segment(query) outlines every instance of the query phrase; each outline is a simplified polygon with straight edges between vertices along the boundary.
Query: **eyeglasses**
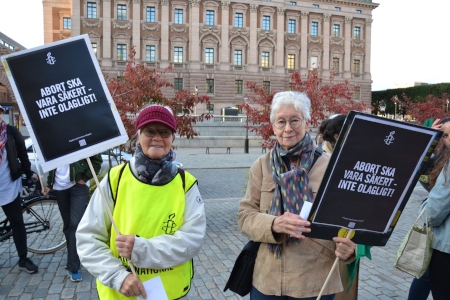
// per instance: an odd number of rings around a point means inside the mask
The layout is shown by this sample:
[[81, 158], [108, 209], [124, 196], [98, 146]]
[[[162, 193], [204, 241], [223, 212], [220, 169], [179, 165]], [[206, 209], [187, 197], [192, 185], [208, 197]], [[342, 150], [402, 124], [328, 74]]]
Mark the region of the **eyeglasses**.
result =
[[145, 136], [150, 137], [155, 137], [157, 133], [158, 134], [163, 138], [167, 138], [171, 136], [172, 135], [172, 131], [168, 129], [159, 129], [149, 128], [145, 128], [141, 130], [143, 132]]
[[293, 118], [289, 120], [280, 119], [276, 120], [273, 124], [277, 129], [283, 129], [285, 128], [287, 123], [289, 123], [291, 128], [293, 129], [297, 129], [298, 128], [302, 125], [304, 120], [300, 118]]

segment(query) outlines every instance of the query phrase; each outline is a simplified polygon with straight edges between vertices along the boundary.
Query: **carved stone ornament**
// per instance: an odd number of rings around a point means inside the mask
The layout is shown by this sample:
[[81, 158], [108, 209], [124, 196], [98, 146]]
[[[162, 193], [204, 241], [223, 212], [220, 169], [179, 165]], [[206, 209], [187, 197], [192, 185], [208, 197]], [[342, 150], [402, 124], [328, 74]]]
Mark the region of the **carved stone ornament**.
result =
[[161, 0], [161, 5], [169, 5], [169, 0]]
[[187, 32], [186, 26], [184, 25], [171, 25], [171, 32], [183, 33]]
[[198, 7], [200, 3], [200, 0], [189, 0], [189, 5], [192, 7]]
[[128, 22], [122, 25], [121, 25], [118, 23], [114, 21], [112, 22], [113, 24], [113, 28], [125, 29], [129, 29], [127, 30], [131, 29], [131, 23]]
[[140, 0], [133, 0], [134, 3], [140, 3], [142, 1]]
[[351, 23], [353, 18], [349, 17], [345, 17], [345, 23], [347, 24]]
[[87, 22], [84, 18], [82, 21], [83, 27], [101, 27], [102, 24], [102, 20], [98, 20], [97, 22], [91, 23]]
[[301, 18], [303, 19], [307, 19], [309, 15], [309, 12], [301, 12]]
[[310, 36], [308, 41], [311, 43], [322, 43], [322, 37], [312, 37]]
[[215, 26], [204, 26], [200, 28], [200, 33], [207, 33], [211, 34], [214, 33], [220, 35], [220, 29]]
[[277, 14], [282, 15], [284, 15], [285, 11], [285, 9], [280, 7], [278, 7], [277, 10]]
[[333, 45], [343, 45], [343, 39], [341, 38], [331, 38], [330, 40], [330, 44]]
[[227, 10], [229, 9], [230, 2], [221, 1], [223, 2], [221, 2], [222, 8], [222, 9]]
[[373, 19], [366, 19], [365, 21], [365, 25], [369, 27], [371, 27], [371, 25], [373, 21]]
[[231, 29], [230, 32], [230, 37], [235, 36], [247, 36], [247, 37], [249, 36], [249, 32], [247, 30], [239, 28], [240, 29]]
[[250, 4], [250, 12], [257, 12], [258, 6], [259, 5], [254, 4]]
[[362, 48], [364, 47], [364, 43], [362, 42], [356, 42], [352, 41], [352, 46], [355, 47]]
[[327, 22], [329, 22], [331, 17], [329, 14], [324, 14], [323, 16], [323, 20]]
[[298, 42], [299, 40], [299, 35], [295, 34], [291, 34], [285, 33], [285, 40], [288, 41], [293, 41]]
[[66, 39], [71, 36], [69, 35], [70, 36], [66, 36], [61, 33], [59, 35], [59, 39], [62, 40], [62, 39]]
[[264, 30], [260, 30], [258, 33], [258, 39], [269, 38], [275, 39], [275, 34], [271, 31]]
[[159, 31], [159, 24], [155, 24], [154, 26], [147, 26], [144, 24], [142, 24], [143, 31], [144, 30], [153, 31], [157, 30], [155, 31]]

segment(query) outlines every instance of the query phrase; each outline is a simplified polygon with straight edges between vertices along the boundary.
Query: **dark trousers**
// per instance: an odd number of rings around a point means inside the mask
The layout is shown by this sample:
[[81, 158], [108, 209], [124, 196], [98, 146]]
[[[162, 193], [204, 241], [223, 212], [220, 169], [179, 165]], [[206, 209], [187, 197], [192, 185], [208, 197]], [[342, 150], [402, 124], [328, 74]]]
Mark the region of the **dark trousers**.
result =
[[433, 253], [431, 259], [429, 269], [431, 289], [432, 295], [434, 300], [448, 300], [450, 297], [450, 278], [449, 274], [450, 266], [450, 254], [446, 253], [433, 249]]
[[[250, 299], [253, 300], [316, 300], [317, 298], [318, 297], [299, 298], [295, 298], [287, 296], [283, 296], [265, 295], [260, 292], [253, 286], [252, 287], [250, 293]], [[333, 300], [335, 297], [335, 295], [326, 295], [321, 297], [322, 300]]]
[[427, 300], [428, 297], [430, 293], [430, 286], [429, 269], [427, 269], [427, 270], [419, 279], [415, 278], [413, 280], [409, 291], [408, 300]]
[[14, 201], [10, 203], [3, 206], [2, 207], [3, 210], [11, 225], [13, 238], [20, 260], [27, 258], [27, 236], [25, 227], [22, 213], [21, 200], [20, 193], [14, 200]]
[[67, 249], [68, 253], [67, 264], [67, 270], [68, 270], [74, 273], [79, 272], [81, 263], [76, 248], [76, 238], [75, 234], [79, 223], [84, 213], [87, 206], [87, 200], [89, 192], [89, 188], [85, 185], [77, 184], [68, 189], [59, 191], [55, 189], [55, 195], [56, 195], [59, 208], [63, 221], [63, 231], [67, 241]]

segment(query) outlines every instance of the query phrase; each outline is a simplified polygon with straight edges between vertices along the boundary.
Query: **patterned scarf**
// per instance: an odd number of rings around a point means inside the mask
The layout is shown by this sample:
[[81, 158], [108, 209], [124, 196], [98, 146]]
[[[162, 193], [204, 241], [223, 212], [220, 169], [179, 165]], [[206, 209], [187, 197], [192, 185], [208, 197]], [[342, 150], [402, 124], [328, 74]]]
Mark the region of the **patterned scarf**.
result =
[[[270, 163], [272, 171], [272, 177], [276, 184], [272, 201], [269, 209], [268, 214], [278, 216], [280, 216], [287, 212], [299, 215], [304, 201], [313, 202], [313, 193], [310, 185], [309, 178], [307, 174], [312, 164], [314, 159], [313, 143], [308, 131], [302, 141], [293, 148], [287, 151], [282, 148], [280, 144], [276, 142], [273, 149], [270, 153]], [[282, 252], [282, 244], [269, 244], [268, 248], [274, 255], [279, 258]], [[289, 164], [288, 160], [293, 157], [300, 160], [299, 167], [291, 170], [286, 164]], [[289, 237], [286, 245], [294, 244], [298, 244], [298, 238]]]
[[139, 180], [145, 183], [150, 183], [154, 185], [163, 185], [169, 182], [177, 175], [178, 169], [176, 165], [172, 163], [176, 158], [176, 154], [171, 148], [169, 152], [163, 159], [151, 159], [144, 154], [140, 144], [138, 144], [134, 155], [135, 159], [135, 167], [137, 174]]
[[0, 124], [0, 164], [2, 161], [3, 149], [5, 148], [7, 140], [7, 125], [5, 121], [1, 121]]

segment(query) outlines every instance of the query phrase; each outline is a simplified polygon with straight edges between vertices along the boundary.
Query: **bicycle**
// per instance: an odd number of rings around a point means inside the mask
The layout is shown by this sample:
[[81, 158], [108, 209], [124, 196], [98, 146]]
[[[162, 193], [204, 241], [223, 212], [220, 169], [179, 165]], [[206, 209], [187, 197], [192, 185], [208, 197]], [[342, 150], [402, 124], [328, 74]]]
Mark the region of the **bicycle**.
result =
[[[63, 222], [59, 210], [55, 195], [50, 194], [46, 196], [40, 193], [40, 184], [24, 185], [21, 192], [23, 217], [27, 234], [28, 251], [39, 254], [45, 254], [52, 253], [66, 246], [66, 240], [63, 231]], [[0, 242], [4, 241], [12, 237], [12, 230], [9, 221], [0, 209]]]

